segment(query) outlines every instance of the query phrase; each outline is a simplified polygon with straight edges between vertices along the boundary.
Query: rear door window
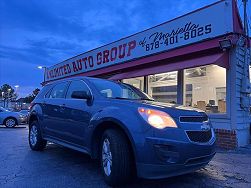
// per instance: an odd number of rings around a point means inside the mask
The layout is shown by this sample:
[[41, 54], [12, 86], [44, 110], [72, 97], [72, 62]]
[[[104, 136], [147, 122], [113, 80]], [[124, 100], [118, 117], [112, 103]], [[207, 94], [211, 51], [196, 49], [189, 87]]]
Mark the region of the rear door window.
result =
[[44, 97], [47, 98], [49, 98], [52, 90], [52, 88], [50, 88], [46, 93]]
[[67, 89], [68, 82], [63, 82], [61, 83], [60, 83], [55, 86], [54, 87], [50, 93], [49, 99], [50, 98], [65, 98], [65, 94]]
[[88, 87], [83, 81], [80, 80], [76, 81], [72, 81], [70, 85], [67, 93], [66, 98], [73, 98], [71, 97], [73, 92], [76, 91], [84, 91], [89, 92], [89, 88]]
[[43, 87], [41, 91], [40, 91], [36, 97], [38, 99], [46, 98], [45, 97], [46, 95], [51, 88], [51, 85], [47, 85]]

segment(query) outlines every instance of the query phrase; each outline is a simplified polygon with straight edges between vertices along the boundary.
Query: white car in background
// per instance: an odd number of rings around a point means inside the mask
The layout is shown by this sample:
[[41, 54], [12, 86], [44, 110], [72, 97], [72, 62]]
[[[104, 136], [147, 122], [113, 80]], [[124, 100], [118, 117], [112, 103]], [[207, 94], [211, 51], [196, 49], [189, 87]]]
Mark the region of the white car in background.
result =
[[2, 107], [0, 107], [0, 125], [2, 124], [9, 128], [10, 128], [14, 127], [23, 123], [26, 123], [27, 121], [27, 117], [24, 115], [18, 112], [12, 112]]
[[22, 115], [26, 116], [27, 119], [29, 115], [29, 110], [27, 109], [22, 109], [24, 110], [20, 110], [19, 113], [24, 114]]

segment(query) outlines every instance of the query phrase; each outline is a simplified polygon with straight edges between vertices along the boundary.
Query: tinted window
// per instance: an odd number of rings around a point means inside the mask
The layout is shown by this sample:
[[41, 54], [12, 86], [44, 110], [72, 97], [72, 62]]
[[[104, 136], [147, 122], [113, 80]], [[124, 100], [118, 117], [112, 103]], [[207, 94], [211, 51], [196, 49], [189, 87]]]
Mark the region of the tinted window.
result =
[[9, 111], [4, 108], [0, 107], [0, 111], [3, 112], [7, 112]]
[[127, 84], [116, 82], [111, 81], [107, 80], [93, 79], [89, 79], [94, 85], [100, 94], [104, 96], [104, 97], [111, 98], [129, 99], [142, 100], [152, 100], [149, 96], [138, 89], [134, 87]]
[[88, 92], [89, 90], [86, 84], [82, 81], [72, 81], [70, 85], [67, 93], [66, 98], [71, 98], [73, 92], [76, 91], [84, 91]]
[[62, 82], [64, 83], [60, 83], [55, 86], [52, 90], [50, 94], [50, 97], [48, 98], [64, 98], [66, 90], [66, 87], [68, 83], [66, 82]]
[[[40, 91], [36, 97], [37, 99], [40, 98], [38, 99], [43, 98], [44, 98], [46, 94], [47, 92], [48, 94], [48, 91], [51, 87], [51, 85], [47, 85], [43, 87], [41, 91]], [[47, 95], [47, 97], [48, 97], [48, 96]]]
[[49, 98], [51, 93], [51, 90], [53, 89], [51, 89], [47, 91], [44, 97], [47, 98]]

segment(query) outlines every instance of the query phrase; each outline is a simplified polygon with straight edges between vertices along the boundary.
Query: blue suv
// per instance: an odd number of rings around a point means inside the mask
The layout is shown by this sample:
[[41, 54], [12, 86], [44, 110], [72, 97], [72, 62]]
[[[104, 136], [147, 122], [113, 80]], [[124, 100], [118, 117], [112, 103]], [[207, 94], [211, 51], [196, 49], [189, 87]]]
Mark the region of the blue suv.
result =
[[134, 176], [151, 179], [164, 178], [192, 172], [205, 166], [211, 160], [215, 153], [215, 136], [207, 115], [203, 112], [196, 109], [186, 107], [179, 105], [156, 102], [149, 96], [133, 86], [126, 84], [102, 79], [86, 77], [77, 77], [53, 82], [46, 85], [32, 103], [29, 118], [29, 144], [32, 150], [44, 150], [48, 141], [89, 154], [92, 158], [100, 160], [102, 172], [106, 183], [113, 186], [127, 182]]

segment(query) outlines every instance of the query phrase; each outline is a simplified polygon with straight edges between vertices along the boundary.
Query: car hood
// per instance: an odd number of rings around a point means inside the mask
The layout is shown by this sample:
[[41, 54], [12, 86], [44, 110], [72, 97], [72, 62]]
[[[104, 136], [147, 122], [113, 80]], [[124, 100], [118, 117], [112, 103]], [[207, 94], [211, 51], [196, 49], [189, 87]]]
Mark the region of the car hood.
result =
[[18, 112], [14, 112], [6, 111], [4, 113], [3, 111], [0, 115], [4, 117], [12, 117], [10, 116], [17, 118], [21, 117], [20, 116]]
[[135, 101], [137, 100], [120, 100], [121, 103], [128, 103], [132, 105], [137, 105], [137, 107], [142, 107], [155, 109], [163, 111], [167, 113], [171, 116], [175, 118], [177, 118], [181, 116], [205, 116], [205, 112], [199, 109], [194, 108], [190, 107], [186, 107], [182, 105], [167, 103], [153, 101], [143, 100]]
[[167, 103], [152, 101], [140, 101], [140, 103], [146, 105], [150, 107], [154, 107], [159, 109], [160, 110], [164, 111], [171, 115], [173, 117], [188, 116], [192, 116], [205, 115], [205, 112], [199, 109], [194, 108], [190, 107], [183, 106], [183, 105]]
[[20, 117], [18, 116], [23, 115], [18, 112], [6, 112], [6, 114], [8, 114], [9, 116]]

